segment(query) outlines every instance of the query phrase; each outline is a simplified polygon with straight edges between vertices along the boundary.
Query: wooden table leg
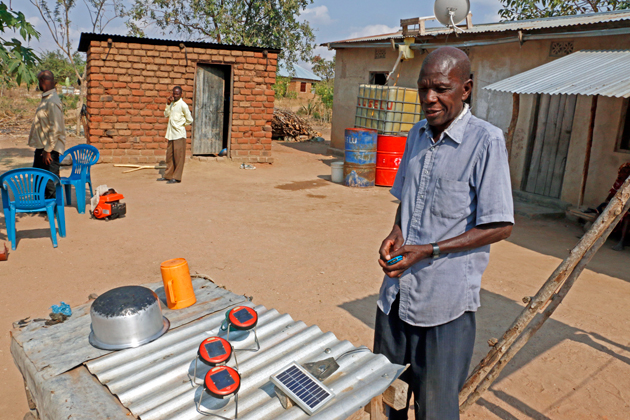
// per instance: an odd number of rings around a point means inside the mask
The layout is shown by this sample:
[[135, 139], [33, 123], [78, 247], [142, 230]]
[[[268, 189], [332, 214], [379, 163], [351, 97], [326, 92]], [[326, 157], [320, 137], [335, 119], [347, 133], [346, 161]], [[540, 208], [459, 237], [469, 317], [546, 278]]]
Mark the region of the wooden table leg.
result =
[[373, 398], [370, 402], [365, 408], [365, 411], [370, 415], [369, 420], [387, 420], [387, 416], [385, 414], [385, 406], [383, 403], [383, 399], [382, 394], [378, 396]]

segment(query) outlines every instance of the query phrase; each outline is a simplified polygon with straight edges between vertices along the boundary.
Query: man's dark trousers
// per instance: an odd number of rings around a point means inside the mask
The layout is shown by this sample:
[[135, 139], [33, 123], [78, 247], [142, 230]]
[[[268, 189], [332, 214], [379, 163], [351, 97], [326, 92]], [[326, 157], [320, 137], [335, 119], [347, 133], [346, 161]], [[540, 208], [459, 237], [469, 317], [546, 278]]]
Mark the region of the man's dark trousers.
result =
[[[53, 173], [59, 177], [60, 171], [59, 173], [60, 165], [59, 158], [60, 156], [58, 152], [54, 151], [51, 152], [52, 162], [48, 165], [46, 165], [43, 160], [43, 153], [44, 149], [35, 149], [33, 167], [43, 169]], [[46, 186], [45, 197], [46, 199], [55, 198], [55, 187], [53, 182], [49, 181]]]
[[[399, 317], [399, 297], [397, 297], [388, 316], [377, 308], [375, 332], [374, 352], [384, 355], [393, 363], [410, 366], [400, 379], [410, 384], [410, 391], [414, 393], [416, 420], [459, 420], [459, 407], [458, 394], [466, 379], [472, 356], [475, 338], [476, 324], [474, 312], [466, 312], [458, 318], [448, 323], [432, 327], [417, 327], [401, 321]], [[408, 409], [397, 411], [391, 410], [389, 420], [406, 420]]]

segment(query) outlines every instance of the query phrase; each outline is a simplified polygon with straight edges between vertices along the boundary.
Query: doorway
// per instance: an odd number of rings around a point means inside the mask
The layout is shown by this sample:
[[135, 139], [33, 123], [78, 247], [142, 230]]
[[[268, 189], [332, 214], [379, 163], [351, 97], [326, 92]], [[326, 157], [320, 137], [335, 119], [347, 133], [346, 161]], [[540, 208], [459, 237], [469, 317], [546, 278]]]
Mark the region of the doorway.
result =
[[523, 191], [554, 198], [560, 198], [574, 117], [577, 95], [553, 95], [543, 94], [537, 96], [533, 127], [527, 155], [526, 173], [523, 178]]
[[223, 149], [228, 147], [230, 127], [231, 95], [231, 66], [206, 64], [199, 64], [196, 71], [195, 80], [194, 113], [192, 149], [193, 155], [216, 155]]

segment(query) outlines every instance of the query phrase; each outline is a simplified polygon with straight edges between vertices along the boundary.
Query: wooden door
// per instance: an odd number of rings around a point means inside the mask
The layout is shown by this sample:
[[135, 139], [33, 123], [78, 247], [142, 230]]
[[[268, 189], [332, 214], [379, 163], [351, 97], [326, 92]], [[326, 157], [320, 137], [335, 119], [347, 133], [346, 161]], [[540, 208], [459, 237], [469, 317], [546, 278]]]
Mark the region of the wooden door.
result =
[[224, 124], [225, 104], [226, 72], [223, 67], [208, 65], [199, 65], [196, 72], [195, 87], [194, 119], [193, 126], [193, 155], [218, 154], [223, 147]]
[[554, 198], [560, 198], [575, 110], [577, 95], [545, 95], [539, 95], [533, 142], [530, 149], [528, 173], [524, 180], [524, 191]]

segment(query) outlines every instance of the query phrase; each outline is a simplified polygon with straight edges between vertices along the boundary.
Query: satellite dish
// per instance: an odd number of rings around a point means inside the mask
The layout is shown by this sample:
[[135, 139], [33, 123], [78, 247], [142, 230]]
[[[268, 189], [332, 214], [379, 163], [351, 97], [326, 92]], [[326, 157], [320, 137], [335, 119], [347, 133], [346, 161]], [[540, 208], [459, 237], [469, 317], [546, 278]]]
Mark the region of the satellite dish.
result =
[[470, 10], [470, 4], [469, 0], [436, 0], [434, 6], [434, 14], [437, 20], [444, 25], [452, 27], [455, 29], [457, 24], [465, 20]]

